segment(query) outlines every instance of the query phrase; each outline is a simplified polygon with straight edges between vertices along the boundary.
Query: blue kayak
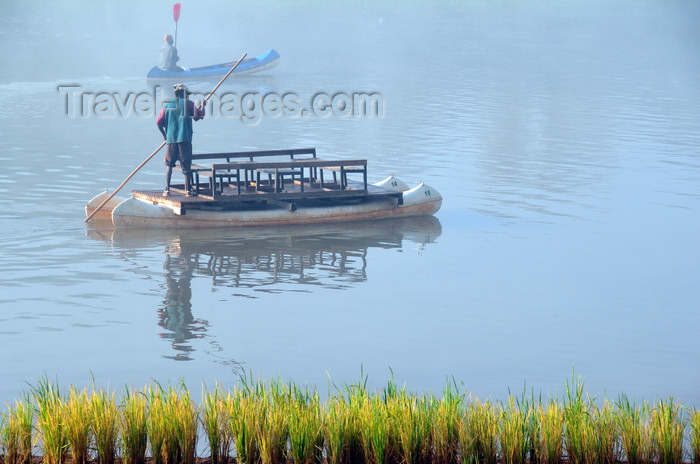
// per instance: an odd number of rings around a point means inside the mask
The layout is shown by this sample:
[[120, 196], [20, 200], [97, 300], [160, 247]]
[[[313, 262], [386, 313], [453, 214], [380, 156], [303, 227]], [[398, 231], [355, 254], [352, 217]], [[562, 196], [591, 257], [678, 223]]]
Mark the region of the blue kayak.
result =
[[[147, 79], [170, 80], [176, 80], [186, 82], [200, 80], [212, 79], [223, 77], [238, 60], [234, 61], [201, 67], [190, 68], [183, 71], [167, 71], [155, 66], [147, 74]], [[280, 57], [279, 53], [273, 49], [271, 49], [260, 55], [253, 57], [244, 59], [232, 73], [240, 75], [253, 73], [263, 71], [274, 67], [278, 64]]]

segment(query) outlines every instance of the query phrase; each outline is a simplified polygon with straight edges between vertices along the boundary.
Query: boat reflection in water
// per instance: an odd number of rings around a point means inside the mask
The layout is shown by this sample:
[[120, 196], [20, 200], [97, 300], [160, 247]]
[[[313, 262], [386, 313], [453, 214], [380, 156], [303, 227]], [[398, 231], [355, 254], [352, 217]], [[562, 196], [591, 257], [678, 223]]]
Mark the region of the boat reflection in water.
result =
[[[164, 248], [164, 286], [165, 297], [158, 309], [159, 325], [166, 331], [160, 336], [170, 341], [175, 354], [167, 357], [177, 360], [192, 360], [192, 340], [206, 337], [210, 322], [193, 316], [192, 279], [208, 278], [213, 289], [231, 288], [230, 298], [259, 298], [264, 293], [313, 292], [315, 288], [348, 289], [367, 280], [368, 252], [371, 248], [400, 249], [406, 241], [422, 247], [435, 241], [441, 235], [441, 224], [435, 216], [415, 217], [351, 223], [242, 229], [228, 228], [171, 230], [163, 229], [90, 229], [88, 235], [132, 256], [135, 250]], [[215, 340], [210, 340], [214, 351], [220, 350]]]

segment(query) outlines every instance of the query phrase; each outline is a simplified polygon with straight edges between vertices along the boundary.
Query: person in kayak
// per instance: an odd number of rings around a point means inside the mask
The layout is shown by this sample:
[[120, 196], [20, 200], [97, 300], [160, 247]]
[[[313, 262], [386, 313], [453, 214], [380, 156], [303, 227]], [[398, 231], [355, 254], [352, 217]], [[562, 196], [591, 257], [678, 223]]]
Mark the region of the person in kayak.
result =
[[184, 70], [176, 64], [179, 58], [176, 47], [173, 44], [173, 36], [167, 33], [164, 37], [164, 43], [160, 50], [159, 68], [168, 71], [180, 72]]
[[166, 167], [166, 187], [162, 195], [166, 196], [170, 195], [170, 185], [173, 167], [179, 162], [185, 179], [185, 188], [187, 197], [197, 195], [192, 188], [191, 167], [192, 156], [193, 122], [204, 118], [205, 114], [206, 100], [203, 100], [197, 107], [189, 98], [190, 92], [184, 84], [174, 84], [175, 99], [164, 103], [156, 123], [166, 142], [166, 153], [164, 159]]

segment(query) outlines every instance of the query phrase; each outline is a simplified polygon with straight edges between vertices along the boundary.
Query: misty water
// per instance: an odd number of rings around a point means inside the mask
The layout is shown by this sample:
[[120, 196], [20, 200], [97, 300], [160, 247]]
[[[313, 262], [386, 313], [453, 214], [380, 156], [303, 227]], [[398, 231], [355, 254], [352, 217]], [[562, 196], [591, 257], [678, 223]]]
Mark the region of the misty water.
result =
[[[277, 67], [261, 74], [229, 79], [219, 91], [255, 99], [265, 95], [295, 95], [306, 110], [315, 95], [380, 95], [382, 114], [319, 115], [215, 114], [195, 124], [194, 152], [210, 152], [315, 147], [322, 158], [367, 158], [371, 183], [392, 173], [412, 186], [422, 180], [445, 196], [442, 210], [433, 218], [349, 225], [247, 230], [113, 230], [83, 223], [85, 202], [103, 190], [113, 189], [161, 143], [153, 112], [129, 103], [170, 89], [149, 86], [144, 76], [157, 61], [163, 33], [174, 33], [171, 2], [9, 2], [0, 18], [0, 320], [0, 403], [12, 402], [43, 374], [63, 384], [121, 386], [184, 380], [197, 393], [203, 383], [231, 386], [243, 371], [320, 387], [359, 381], [364, 374], [375, 388], [391, 377], [414, 392], [439, 392], [452, 377], [477, 396], [500, 399], [522, 388], [561, 398], [566, 379], [580, 375], [591, 394], [651, 400], [671, 396], [687, 405], [700, 406], [700, 165], [700, 57], [698, 51], [700, 3], [687, 1], [592, 2], [584, 1], [346, 2], [341, 1], [183, 2], [177, 41], [182, 66], [204, 66], [276, 49], [282, 57]], [[163, 188], [164, 170], [159, 153], [124, 188]], [[67, 86], [86, 96], [85, 112], [69, 113]], [[122, 110], [90, 104], [99, 93], [122, 99]], [[195, 92], [207, 93], [214, 82], [188, 83]]]

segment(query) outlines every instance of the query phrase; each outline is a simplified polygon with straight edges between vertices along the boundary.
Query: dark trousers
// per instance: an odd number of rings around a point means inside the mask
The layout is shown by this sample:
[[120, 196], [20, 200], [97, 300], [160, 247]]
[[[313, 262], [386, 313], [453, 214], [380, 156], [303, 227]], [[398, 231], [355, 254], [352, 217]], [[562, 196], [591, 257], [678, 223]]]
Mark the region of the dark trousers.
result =
[[185, 189], [190, 191], [191, 183], [191, 175], [192, 149], [192, 142], [178, 142], [166, 144], [166, 152], [164, 160], [166, 165], [166, 188], [169, 188], [172, 168], [179, 162], [182, 171], [185, 178]]

